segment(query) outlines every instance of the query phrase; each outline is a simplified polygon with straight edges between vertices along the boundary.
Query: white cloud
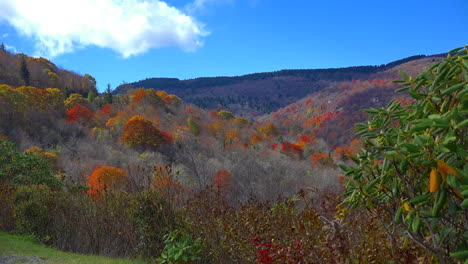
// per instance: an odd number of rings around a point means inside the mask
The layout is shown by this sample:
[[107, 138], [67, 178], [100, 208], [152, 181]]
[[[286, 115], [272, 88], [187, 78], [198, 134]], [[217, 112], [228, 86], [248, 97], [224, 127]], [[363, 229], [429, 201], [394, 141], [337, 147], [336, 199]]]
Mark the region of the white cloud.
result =
[[197, 12], [206, 10], [207, 6], [214, 4], [223, 4], [227, 3], [231, 4], [235, 1], [233, 0], [194, 0], [194, 1], [186, 5], [185, 9], [190, 13], [195, 13]]
[[2, 34], [3, 39], [4, 38], [6, 38], [10, 35], [7, 33], [6, 33]]
[[76, 48], [91, 45], [112, 49], [126, 57], [143, 53], [150, 49], [174, 46], [189, 51], [194, 51], [203, 45], [202, 38], [208, 34], [204, 29], [203, 25], [199, 23], [192, 17], [173, 7], [168, 6], [165, 2], [158, 0], [24, 0], [0, 0], [0, 20], [6, 20], [21, 34], [36, 38], [36, 51], [42, 55], [55, 56], [72, 51]]
[[16, 47], [8, 45], [9, 44], [4, 44], [6, 49], [7, 50], [13, 53], [18, 53], [17, 49], [16, 48]]

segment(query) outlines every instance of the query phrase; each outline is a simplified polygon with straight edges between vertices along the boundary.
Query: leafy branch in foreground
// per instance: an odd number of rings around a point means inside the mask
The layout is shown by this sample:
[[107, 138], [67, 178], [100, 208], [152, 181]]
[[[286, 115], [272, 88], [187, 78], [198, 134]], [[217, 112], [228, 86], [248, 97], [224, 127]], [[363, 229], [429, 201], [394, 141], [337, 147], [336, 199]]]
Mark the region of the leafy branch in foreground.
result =
[[349, 180], [346, 187], [344, 204], [350, 208], [363, 207], [371, 211], [382, 209], [394, 219], [390, 231], [397, 232], [404, 229], [405, 234], [419, 245], [435, 254], [442, 263], [458, 260], [465, 261], [468, 256], [468, 213], [468, 165], [467, 161], [468, 117], [468, 46], [451, 51], [445, 60], [434, 65], [415, 78], [402, 74], [404, 87], [398, 91], [407, 90], [414, 103], [405, 107], [393, 100], [386, 108], [365, 110], [372, 116], [367, 124], [357, 124], [358, 134], [362, 136], [365, 146], [354, 160], [358, 166], [354, 167], [341, 166]]

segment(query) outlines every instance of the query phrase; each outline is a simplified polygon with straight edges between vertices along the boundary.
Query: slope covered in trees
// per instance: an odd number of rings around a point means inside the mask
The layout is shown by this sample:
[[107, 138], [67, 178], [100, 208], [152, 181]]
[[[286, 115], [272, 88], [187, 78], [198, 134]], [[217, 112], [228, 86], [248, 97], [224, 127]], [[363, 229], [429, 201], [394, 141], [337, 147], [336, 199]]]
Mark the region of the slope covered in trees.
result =
[[259, 121], [273, 123], [284, 132], [288, 131], [293, 134], [310, 133], [323, 138], [330, 145], [335, 147], [347, 144], [352, 140], [356, 131], [354, 127], [354, 123], [364, 122], [368, 116], [362, 110], [372, 107], [376, 108], [386, 106], [393, 98], [404, 104], [408, 104], [412, 102], [412, 98], [407, 94], [397, 93], [396, 90], [402, 86], [392, 81], [398, 79], [401, 71], [406, 72], [410, 75], [416, 75], [430, 67], [430, 65], [442, 60], [442, 57], [423, 57], [421, 58], [393, 66], [384, 71], [369, 76], [370, 79], [361, 80], [357, 79], [350, 81], [338, 81], [317, 92], [312, 93], [297, 101], [270, 114], [258, 117]]
[[[420, 58], [374, 74], [375, 79], [337, 82], [314, 94], [269, 116], [245, 118], [227, 109], [206, 110], [185, 102], [176, 95], [157, 89], [132, 89], [123, 94], [105, 94], [85, 97], [77, 93], [66, 94], [62, 88], [0, 85], [0, 229], [32, 235], [44, 243], [64, 250], [113, 256], [141, 256], [160, 263], [331, 263], [384, 263], [390, 259], [397, 263], [434, 263], [466, 258], [466, 246], [462, 241], [466, 231], [466, 121], [467, 69], [466, 48], [454, 58]], [[400, 69], [412, 76], [424, 70], [419, 77], [402, 76], [410, 89], [393, 98], [399, 85], [389, 81]], [[359, 126], [364, 138], [351, 132], [352, 123], [369, 118], [358, 111], [363, 107], [373, 107], [368, 113], [380, 115]], [[375, 110], [380, 106], [385, 106], [391, 101], [386, 110]], [[395, 173], [400, 180], [390, 181]], [[348, 211], [358, 206], [366, 208]]]
[[226, 109], [238, 115], [244, 116], [252, 112], [257, 112], [261, 114], [269, 113], [294, 102], [308, 95], [330, 87], [336, 82], [344, 82], [354, 80], [363, 80], [374, 79], [376, 75], [408, 62], [416, 61], [426, 58], [440, 58], [444, 55], [427, 56], [417, 55], [379, 66], [362, 66], [342, 68], [318, 69], [284, 70], [274, 72], [258, 73], [232, 77], [207, 77], [185, 80], [181, 80], [173, 78], [152, 78], [122, 85], [117, 88], [114, 93], [124, 93], [127, 89], [138, 88], [153, 88], [175, 94], [186, 101], [206, 109]]
[[82, 75], [66, 70], [62, 69], [50, 61], [44, 58], [39, 58], [31, 57], [21, 53], [14, 54], [6, 50], [0, 49], [0, 84], [5, 84], [17, 87], [20, 86], [31, 86], [43, 89], [48, 88], [59, 88], [67, 93], [78, 93], [87, 96], [89, 92], [97, 94], [95, 78], [88, 74]]

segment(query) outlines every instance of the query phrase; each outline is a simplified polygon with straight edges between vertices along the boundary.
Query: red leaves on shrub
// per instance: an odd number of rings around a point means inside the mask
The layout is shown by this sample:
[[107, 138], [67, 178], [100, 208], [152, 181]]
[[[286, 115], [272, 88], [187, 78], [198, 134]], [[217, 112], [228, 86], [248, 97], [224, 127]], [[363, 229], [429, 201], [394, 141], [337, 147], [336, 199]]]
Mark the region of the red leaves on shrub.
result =
[[290, 264], [303, 263], [306, 256], [306, 254], [301, 242], [302, 241], [296, 241], [291, 245], [287, 247], [282, 247], [269, 243], [259, 243], [259, 238], [255, 236], [252, 240], [253, 244], [256, 248], [256, 252], [258, 257], [254, 260], [258, 263], [265, 264], [272, 264], [281, 263]]

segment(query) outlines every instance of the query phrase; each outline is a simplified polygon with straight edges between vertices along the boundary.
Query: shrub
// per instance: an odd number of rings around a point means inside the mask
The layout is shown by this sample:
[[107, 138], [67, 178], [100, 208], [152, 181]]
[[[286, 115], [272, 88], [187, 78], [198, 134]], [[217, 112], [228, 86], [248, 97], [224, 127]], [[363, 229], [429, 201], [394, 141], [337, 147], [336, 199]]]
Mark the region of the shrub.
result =
[[[71, 187], [70, 192], [56, 191], [44, 185], [20, 186], [16, 191], [0, 189], [0, 201], [9, 202], [0, 208], [0, 220], [13, 220], [17, 232], [24, 234], [32, 235], [42, 242], [62, 250], [82, 253], [124, 257], [137, 256], [156, 258], [160, 255], [164, 247], [164, 235], [173, 230], [176, 224], [176, 216], [169, 203], [157, 193], [152, 191], [131, 194], [115, 191], [106, 193], [98, 200], [94, 201], [86, 195], [84, 186]], [[9, 222], [1, 222], [0, 226], [6, 227]]]
[[365, 147], [354, 160], [358, 164], [356, 168], [343, 166], [349, 179], [347, 186], [345, 204], [352, 208], [360, 206], [372, 211], [381, 210], [394, 217], [392, 229], [395, 232], [404, 230], [408, 237], [427, 250], [437, 255], [442, 263], [453, 261], [452, 257], [466, 260], [468, 253], [468, 245], [466, 240], [468, 233], [466, 227], [468, 200], [467, 148], [468, 102], [468, 50], [460, 48], [449, 53], [447, 59], [435, 65], [415, 78], [409, 77], [402, 72], [404, 87], [400, 91], [407, 90], [415, 100], [411, 105], [403, 106], [393, 100], [386, 108], [366, 110], [373, 116], [367, 124], [358, 124], [359, 134], [363, 136]]
[[192, 263], [195, 261], [200, 260], [199, 256], [202, 250], [200, 237], [194, 240], [190, 235], [182, 235], [177, 232], [169, 232], [165, 237], [165, 246], [164, 250], [161, 255], [161, 257], [157, 259], [158, 263], [165, 264], [179, 264]]
[[50, 208], [56, 206], [54, 197], [55, 193], [48, 186], [42, 185], [32, 185], [28, 186], [20, 186], [14, 196], [16, 223], [16, 230], [23, 234], [33, 235], [34, 237], [43, 242], [47, 242], [53, 235], [50, 229]]
[[137, 204], [133, 213], [132, 217], [138, 242], [137, 247], [138, 253], [144, 256], [159, 256], [163, 250], [164, 244], [164, 235], [176, 226], [176, 217], [171, 205], [157, 192], [151, 191], [145, 191], [135, 196]]
[[61, 181], [52, 175], [51, 167], [49, 163], [43, 159], [31, 153], [20, 153], [14, 143], [6, 140], [0, 140], [0, 182], [16, 186], [22, 185], [43, 184], [59, 189], [62, 185]]
[[[325, 198], [315, 206], [304, 193], [290, 199], [282, 199], [273, 204], [258, 201], [253, 198], [247, 202], [234, 206], [228, 204], [215, 192], [208, 190], [195, 195], [184, 208], [183, 214], [187, 230], [194, 236], [202, 239], [203, 251], [202, 258], [199, 263], [341, 263], [387, 263], [391, 261], [398, 263], [413, 263], [417, 261], [424, 263], [432, 263], [432, 255], [428, 255], [414, 243], [398, 235], [390, 236], [386, 231], [386, 223], [381, 221], [376, 215], [370, 214], [363, 210], [358, 210], [344, 217], [337, 211], [336, 207], [340, 201], [335, 199], [336, 195], [329, 193], [324, 194]], [[378, 212], [385, 220], [388, 215], [383, 212]]]

